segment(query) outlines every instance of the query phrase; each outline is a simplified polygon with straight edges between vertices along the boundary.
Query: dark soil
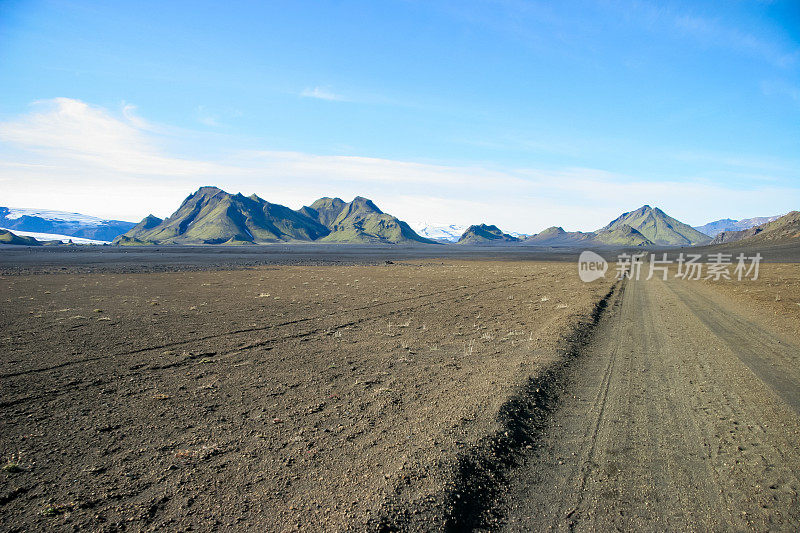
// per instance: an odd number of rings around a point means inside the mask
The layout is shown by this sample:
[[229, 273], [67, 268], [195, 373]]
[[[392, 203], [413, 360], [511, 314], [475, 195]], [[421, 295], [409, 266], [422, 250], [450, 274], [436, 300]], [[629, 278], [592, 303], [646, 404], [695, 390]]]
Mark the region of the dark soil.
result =
[[[424, 530], [443, 528], [469, 513], [455, 501], [478, 479], [469, 469], [508, 469], [486, 455], [486, 451], [523, 452], [530, 436], [506, 432], [527, 431], [514, 417], [537, 409], [531, 387], [564, 361], [576, 333], [592, 321], [599, 301], [608, 294], [611, 282], [580, 283], [573, 262], [418, 260], [398, 262], [396, 248], [390, 265], [380, 256], [375, 265], [265, 266], [246, 269], [140, 273], [75, 273], [26, 275], [18, 270], [0, 280], [2, 338], [0, 439], [4, 464], [15, 466], [0, 473], [0, 529], [9, 530], [88, 528], [101, 531], [245, 529], [254, 531], [376, 529], [382, 526]], [[488, 513], [492, 499], [466, 494]]]

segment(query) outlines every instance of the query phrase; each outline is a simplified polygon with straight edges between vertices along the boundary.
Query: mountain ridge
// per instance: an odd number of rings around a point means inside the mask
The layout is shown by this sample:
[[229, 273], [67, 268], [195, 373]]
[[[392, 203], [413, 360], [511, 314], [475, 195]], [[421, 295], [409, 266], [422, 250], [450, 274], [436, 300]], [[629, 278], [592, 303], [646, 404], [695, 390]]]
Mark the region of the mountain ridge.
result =
[[511, 243], [518, 243], [520, 239], [509, 234], [504, 233], [495, 225], [482, 224], [472, 225], [467, 228], [457, 242], [457, 244], [496, 244], [504, 242]]
[[115, 244], [255, 244], [289, 242], [344, 242], [397, 244], [414, 242], [425, 243], [433, 242], [418, 236], [407, 224], [388, 214], [382, 212], [371, 200], [358, 196], [348, 203], [338, 198], [324, 197], [296, 211], [288, 207], [266, 201], [254, 194], [246, 198], [242, 193], [231, 194], [213, 186], [203, 186], [187, 197], [170, 217], [163, 219], [150, 215], [129, 231], [115, 239]]
[[755, 244], [759, 243], [770, 244], [800, 240], [800, 211], [792, 211], [774, 220], [773, 220], [752, 228], [738, 231], [721, 232], [712, 240], [710, 244], [715, 245], [732, 243], [743, 244]]
[[710, 222], [701, 226], [696, 226], [693, 228], [711, 237], [715, 237], [720, 233], [724, 231], [740, 231], [748, 229], [776, 220], [783, 215], [775, 215], [766, 217], [756, 217], [738, 220], [728, 218]]

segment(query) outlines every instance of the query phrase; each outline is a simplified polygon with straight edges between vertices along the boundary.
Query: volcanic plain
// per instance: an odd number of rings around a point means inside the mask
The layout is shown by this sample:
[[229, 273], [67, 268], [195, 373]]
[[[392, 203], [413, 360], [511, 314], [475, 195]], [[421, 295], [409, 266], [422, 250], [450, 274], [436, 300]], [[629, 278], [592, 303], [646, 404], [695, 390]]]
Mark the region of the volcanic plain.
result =
[[442, 527], [453, 517], [464, 484], [476, 481], [464, 470], [473, 458], [486, 456], [485, 467], [498, 468], [493, 446], [519, 447], [524, 441], [509, 439], [508, 403], [566, 356], [577, 332], [589, 325], [614, 281], [580, 282], [573, 262], [423, 259], [343, 265], [280, 265], [164, 272], [92, 271], [91, 266], [36, 274], [8, 271], [0, 279], [0, 350], [2, 471], [0, 475], [0, 522], [4, 530], [89, 528], [100, 531], [244, 529], [261, 531], [381, 529], [420, 516]]

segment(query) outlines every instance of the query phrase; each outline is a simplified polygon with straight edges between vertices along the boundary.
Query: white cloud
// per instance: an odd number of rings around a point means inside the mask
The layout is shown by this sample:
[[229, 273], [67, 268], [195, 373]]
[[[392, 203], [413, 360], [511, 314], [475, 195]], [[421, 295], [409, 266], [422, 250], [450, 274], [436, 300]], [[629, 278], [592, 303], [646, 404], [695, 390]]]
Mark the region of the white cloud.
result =
[[325, 87], [317, 86], [316, 87], [304, 89], [299, 95], [303, 97], [319, 99], [331, 101], [345, 101], [344, 97], [335, 93]]
[[146, 123], [140, 119], [132, 117], [133, 106], [123, 106], [122, 118], [116, 117], [104, 109], [91, 106], [81, 101], [67, 98], [57, 98], [52, 100], [34, 103], [36, 111], [15, 121], [0, 123], [0, 140], [38, 153], [37, 162], [57, 161], [63, 166], [69, 161], [103, 167], [112, 172], [130, 175], [190, 176], [212, 172], [216, 167], [211, 163], [187, 160], [164, 155], [154, 146], [154, 140], [145, 135]]
[[[597, 169], [585, 168], [540, 169], [509, 169], [426, 163], [356, 156], [323, 155], [269, 150], [235, 152], [213, 159], [182, 158], [166, 152], [165, 127], [152, 125], [135, 115], [133, 106], [127, 105], [118, 114], [75, 100], [61, 98], [36, 104], [36, 110], [0, 125], [0, 180], [3, 184], [3, 205], [58, 209], [109, 218], [137, 220], [151, 212], [159, 216], [169, 215], [186, 196], [201, 185], [216, 185], [230, 192], [255, 193], [268, 200], [298, 208], [321, 196], [339, 196], [348, 200], [357, 195], [369, 196], [383, 209], [405, 220], [434, 220], [456, 224], [495, 223], [506, 231], [535, 232], [555, 224], [570, 230], [596, 230], [621, 213], [647, 203], [660, 206], [671, 215], [696, 225], [724, 217], [740, 218], [786, 212], [800, 203], [799, 190], [763, 180], [750, 180], [746, 186], [731, 187], [722, 180], [691, 180], [653, 181]], [[196, 133], [191, 139], [203, 141]]]

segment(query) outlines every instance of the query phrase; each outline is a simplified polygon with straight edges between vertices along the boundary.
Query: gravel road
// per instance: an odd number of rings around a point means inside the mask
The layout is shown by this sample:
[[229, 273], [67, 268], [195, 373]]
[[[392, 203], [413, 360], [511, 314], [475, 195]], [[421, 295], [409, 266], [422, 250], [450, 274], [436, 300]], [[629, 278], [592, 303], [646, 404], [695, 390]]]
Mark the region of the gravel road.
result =
[[681, 280], [629, 281], [599, 325], [591, 342], [570, 369], [566, 391], [533, 455], [512, 476], [505, 527], [507, 531], [555, 530], [644, 531], [687, 530], [796, 530], [800, 524], [800, 417], [800, 347], [775, 328], [738, 313], [731, 300], [716, 297], [712, 290]]

